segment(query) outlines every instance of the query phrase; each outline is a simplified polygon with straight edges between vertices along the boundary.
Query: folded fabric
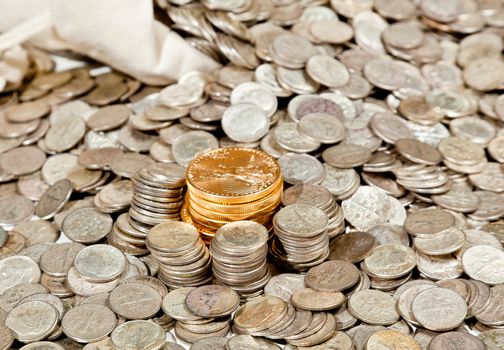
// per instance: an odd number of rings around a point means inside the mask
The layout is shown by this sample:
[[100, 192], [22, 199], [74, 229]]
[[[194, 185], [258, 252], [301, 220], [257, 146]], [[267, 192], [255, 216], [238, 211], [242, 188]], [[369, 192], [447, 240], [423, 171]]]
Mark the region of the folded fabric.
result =
[[26, 41], [40, 48], [51, 51], [56, 50], [70, 50], [93, 58], [148, 84], [155, 85], [165, 85], [176, 80], [185, 73], [195, 70], [209, 72], [218, 67], [218, 63], [191, 46], [180, 36], [154, 18], [153, 4], [151, 0], [87, 0], [83, 1], [69, 0], [0, 0], [2, 11], [0, 18], [0, 52]]

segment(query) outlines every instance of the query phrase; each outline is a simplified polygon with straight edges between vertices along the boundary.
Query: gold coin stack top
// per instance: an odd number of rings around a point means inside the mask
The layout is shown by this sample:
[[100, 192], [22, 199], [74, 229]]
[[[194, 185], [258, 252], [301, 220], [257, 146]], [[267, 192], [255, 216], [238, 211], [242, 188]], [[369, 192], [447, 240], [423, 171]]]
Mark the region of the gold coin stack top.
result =
[[146, 246], [159, 264], [158, 278], [171, 288], [189, 287], [202, 285], [209, 282], [212, 278], [211, 263], [210, 255], [206, 246], [200, 237], [197, 230], [193, 226], [183, 222], [177, 221], [160, 223], [152, 228], [147, 235]]
[[153, 226], [168, 221], [175, 221], [179, 220], [179, 212], [183, 202], [183, 194], [185, 182], [185, 170], [182, 166], [175, 164], [155, 163], [139, 171], [132, 179], [134, 193], [129, 212], [130, 217], [135, 221], [148, 226]]
[[271, 228], [271, 220], [281, 200], [283, 182], [279, 165], [274, 158], [259, 150], [240, 148], [223, 148], [210, 151], [198, 156], [188, 165], [186, 178], [188, 188], [186, 196], [186, 201], [181, 211], [182, 220], [192, 224], [196, 227], [206, 241], [210, 241], [218, 229], [229, 222], [244, 220], [250, 220]]
[[274, 217], [273, 221], [275, 237], [270, 248], [272, 256], [278, 264], [286, 269], [303, 271], [322, 262], [329, 256], [328, 218], [327, 214], [321, 209], [314, 206], [303, 204], [292, 204], [281, 209]]
[[268, 249], [267, 243], [268, 239], [268, 231], [263, 225], [250, 221], [237, 221], [239, 222], [228, 223], [219, 229], [211, 243], [210, 248], [214, 275], [218, 283], [229, 287], [239, 293], [242, 299], [248, 299], [262, 294], [264, 287], [270, 279], [271, 275], [266, 261]]

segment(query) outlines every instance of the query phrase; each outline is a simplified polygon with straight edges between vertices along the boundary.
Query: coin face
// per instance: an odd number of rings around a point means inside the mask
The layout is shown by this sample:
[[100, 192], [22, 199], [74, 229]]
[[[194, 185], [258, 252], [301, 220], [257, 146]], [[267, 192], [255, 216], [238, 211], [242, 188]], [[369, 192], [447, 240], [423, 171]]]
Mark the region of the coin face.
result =
[[403, 276], [410, 272], [416, 266], [416, 256], [413, 250], [410, 248], [401, 244], [384, 244], [374, 248], [369, 256], [364, 259], [363, 266], [370, 275], [385, 279], [391, 279]]
[[115, 314], [106, 306], [95, 304], [83, 304], [75, 307], [69, 310], [62, 319], [63, 332], [70, 338], [76, 341], [89, 343], [90, 342], [97, 342], [104, 338], [113, 331], [117, 322]]
[[201, 319], [201, 317], [196, 315], [190, 311], [185, 302], [185, 300], [188, 294], [196, 288], [192, 287], [187, 287], [174, 290], [169, 293], [163, 298], [162, 303], [162, 307], [164, 312], [168, 315], [177, 320], [188, 321], [196, 321]]
[[5, 225], [9, 225], [16, 224], [22, 221], [26, 220], [32, 216], [34, 211], [33, 204], [30, 200], [22, 196], [13, 194], [1, 197], [0, 212], [0, 222]]
[[252, 221], [237, 221], [226, 224], [219, 229], [216, 234], [213, 241], [218, 242], [219, 245], [233, 251], [245, 249], [253, 249], [266, 243], [268, 236], [268, 232], [264, 226]]
[[[196, 188], [203, 193], [213, 194], [220, 197], [224, 197], [258, 193], [273, 185], [278, 181], [280, 173], [280, 169], [276, 161], [272, 158], [261, 152], [246, 149], [228, 148], [206, 153], [197, 158], [188, 166], [187, 175], [188, 184]], [[246, 180], [241, 180], [244, 175]], [[238, 170], [241, 174], [238, 178]], [[222, 173], [219, 177], [219, 171]]]
[[397, 300], [385, 293], [375, 290], [364, 290], [353, 293], [348, 302], [349, 311], [357, 318], [361, 320], [365, 320], [366, 323], [381, 325], [388, 325], [396, 322], [400, 316], [396, 309]]
[[0, 290], [3, 294], [8, 289], [22, 283], [36, 283], [40, 280], [41, 272], [38, 264], [28, 257], [14, 255], [16, 256], [7, 257], [1, 260], [0, 261], [0, 270], [2, 273], [3, 278], [0, 284]]
[[199, 287], [192, 291], [188, 294], [185, 301], [188, 308], [195, 314], [202, 317], [222, 317], [231, 314], [239, 305], [240, 300], [238, 294], [228, 287], [213, 285]]
[[364, 230], [369, 227], [378, 224], [384, 223], [391, 217], [391, 204], [386, 194], [381, 191], [369, 186], [360, 186], [356, 192], [350, 198], [343, 201], [342, 206], [343, 211], [347, 220], [354, 225], [357, 229]]
[[165, 332], [162, 327], [151, 321], [136, 320], [134, 321], [129, 321], [122, 324], [115, 328], [111, 335], [111, 341], [113, 346], [120, 348], [126, 348], [130, 347], [134, 348], [153, 349], [160, 347], [165, 342]]
[[278, 298], [273, 296], [262, 296], [251, 300], [238, 309], [234, 317], [234, 322], [238, 327], [252, 331], [259, 331], [270, 327], [283, 317], [287, 310], [285, 302]]
[[451, 343], [455, 342], [455, 338], [457, 343], [462, 342], [462, 346], [469, 347], [476, 349], [484, 349], [486, 346], [484, 342], [477, 337], [463, 332], [448, 332], [437, 336], [433, 338], [429, 346], [435, 349], [442, 346], [441, 344]]
[[293, 274], [278, 274], [280, 275], [273, 276], [265, 287], [264, 290], [265, 294], [275, 296], [280, 298], [287, 302], [289, 301], [292, 294], [297, 290], [305, 288], [305, 278], [303, 275]]
[[34, 300], [18, 305], [10, 312], [5, 320], [5, 325], [15, 333], [18, 340], [25, 342], [37, 341], [43, 339], [53, 331], [57, 324], [58, 316], [57, 310], [51, 305], [45, 302]]
[[126, 264], [126, 259], [122, 253], [118, 249], [108, 245], [98, 244], [84, 248], [77, 253], [74, 259], [74, 265], [77, 271], [85, 278], [92, 282], [106, 282], [115, 279], [124, 271]]
[[410, 336], [397, 331], [391, 330], [384, 330], [376, 333], [370, 336], [366, 346], [367, 349], [384, 349], [396, 347], [400, 347], [404, 349], [421, 349], [420, 345]]
[[[282, 230], [302, 236], [311, 236], [315, 235], [326, 228], [328, 221], [327, 215], [320, 209], [313, 206], [301, 204], [294, 204], [284, 208], [275, 217], [276, 224], [283, 229]], [[305, 215], [311, 218], [310, 222], [306, 220]]]
[[345, 297], [343, 293], [339, 292], [318, 292], [314, 290], [309, 288], [304, 288], [306, 289], [299, 290], [293, 293], [291, 300], [292, 302], [297, 308], [312, 311], [321, 311], [334, 309], [341, 305], [345, 301]]
[[233, 140], [239, 142], [250, 142], [257, 141], [266, 134], [269, 129], [269, 120], [265, 113], [258, 107], [252, 104], [240, 103], [232, 106], [225, 111], [222, 118], [222, 124], [224, 132]]
[[[467, 313], [467, 305], [460, 295], [451, 290], [443, 288], [432, 288], [424, 291], [417, 295], [413, 301], [412, 306], [413, 315], [418, 322], [425, 328], [435, 331], [441, 331], [456, 328], [463, 320]], [[447, 314], [444, 318], [434, 317], [442, 310]]]
[[211, 338], [206, 338], [198, 341], [191, 346], [196, 350], [200, 349], [201, 350], [210, 348], [212, 349], [221, 350], [219, 349], [225, 350], [228, 339], [224, 337], [209, 337]]
[[414, 212], [408, 216], [405, 222], [405, 227], [408, 232], [413, 235], [425, 235], [440, 232], [451, 227], [454, 223], [454, 219], [452, 215], [447, 212], [440, 209], [436, 209], [427, 209]]
[[41, 168], [46, 158], [45, 153], [35, 146], [25, 146], [23, 147], [15, 148], [3, 154], [0, 160], [0, 164], [5, 171], [15, 175], [23, 175], [31, 173]]
[[493, 247], [487, 246], [474, 246], [465, 251], [462, 257], [462, 262], [465, 272], [474, 279], [490, 284], [500, 284], [503, 277], [501, 274], [502, 270], [499, 266], [502, 264], [503, 258], [502, 251]]
[[310, 269], [307, 274], [305, 281], [307, 286], [318, 291], [337, 292], [347, 289], [354, 285], [359, 279], [359, 273], [357, 268], [352, 264], [348, 262], [336, 260], [332, 260], [321, 264]]
[[171, 223], [164, 223], [157, 225], [150, 230], [147, 236], [148, 242], [159, 249], [171, 249], [175, 251], [179, 251], [192, 245], [197, 241], [198, 235], [196, 229], [192, 226], [182, 222], [175, 222]]
[[63, 220], [62, 229], [65, 233], [65, 235], [75, 242], [87, 244], [96, 242], [105, 237], [112, 228], [112, 219], [109, 215], [92, 208], [82, 208], [76, 210], [71, 213]]
[[109, 297], [109, 303], [112, 310], [118, 315], [127, 319], [146, 319], [153, 316], [160, 310], [162, 300], [161, 296], [156, 289], [146, 284], [134, 282], [120, 285], [112, 290]]
[[329, 260], [341, 260], [354, 263], [363, 260], [371, 251], [375, 244], [375, 240], [373, 236], [365, 232], [353, 231], [346, 234], [344, 234], [331, 241], [330, 246], [331, 252], [329, 256]]

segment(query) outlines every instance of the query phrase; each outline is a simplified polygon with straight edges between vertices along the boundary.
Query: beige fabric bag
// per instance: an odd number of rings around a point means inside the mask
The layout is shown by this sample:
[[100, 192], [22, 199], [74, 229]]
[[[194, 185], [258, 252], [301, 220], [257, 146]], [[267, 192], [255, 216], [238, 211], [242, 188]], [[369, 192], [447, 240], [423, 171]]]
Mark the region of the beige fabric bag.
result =
[[208, 72], [218, 67], [217, 63], [185, 42], [182, 37], [154, 19], [152, 0], [0, 0], [0, 7], [2, 11], [0, 18], [0, 52], [25, 41], [47, 50], [71, 50], [107, 64], [146, 83], [154, 85], [165, 85], [176, 80], [186, 72], [196, 70]]

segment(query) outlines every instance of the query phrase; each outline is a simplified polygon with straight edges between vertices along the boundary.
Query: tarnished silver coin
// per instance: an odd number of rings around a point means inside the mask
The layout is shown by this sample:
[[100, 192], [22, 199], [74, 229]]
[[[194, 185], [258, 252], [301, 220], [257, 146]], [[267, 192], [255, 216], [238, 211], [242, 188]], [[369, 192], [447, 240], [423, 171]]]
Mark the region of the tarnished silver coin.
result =
[[10, 288], [23, 283], [38, 283], [41, 276], [41, 272], [38, 264], [28, 257], [15, 255], [16, 256], [7, 257], [1, 260], [0, 261], [0, 273], [2, 276], [0, 283], [0, 293], [3, 293]]
[[66, 236], [75, 242], [86, 244], [94, 243], [97, 242], [106, 236], [112, 228], [113, 220], [108, 214], [102, 213], [96, 209], [92, 208], [81, 208], [70, 213], [62, 222], [62, 229]]
[[134, 321], [130, 321], [123, 323], [114, 329], [110, 337], [113, 346], [119, 349], [158, 349], [164, 344], [166, 335], [164, 329], [152, 321], [136, 320]]
[[126, 259], [123, 253], [113, 246], [102, 244], [97, 244], [85, 248], [79, 251], [74, 258], [74, 266], [81, 276], [92, 282], [107, 282], [116, 278], [121, 274], [122, 274], [126, 266]]
[[67, 312], [65, 314], [61, 322], [64, 334], [75, 341], [87, 343], [100, 341], [110, 334], [115, 328], [117, 321], [115, 314], [107, 307], [99, 304], [82, 304], [74, 307]]
[[5, 320], [5, 325], [13, 331], [17, 339], [23, 342], [31, 342], [41, 340], [45, 338], [54, 331], [58, 322], [58, 312], [53, 306], [45, 302], [34, 300], [19, 305], [13, 308], [11, 312], [7, 316]]
[[[466, 316], [467, 312], [467, 305], [460, 295], [450, 289], [440, 288], [430, 288], [418, 294], [414, 299], [412, 305], [413, 314], [416, 320], [425, 328], [435, 331], [444, 331], [456, 328], [460, 325]], [[440, 312], [443, 312], [444, 317], [438, 317]]]

